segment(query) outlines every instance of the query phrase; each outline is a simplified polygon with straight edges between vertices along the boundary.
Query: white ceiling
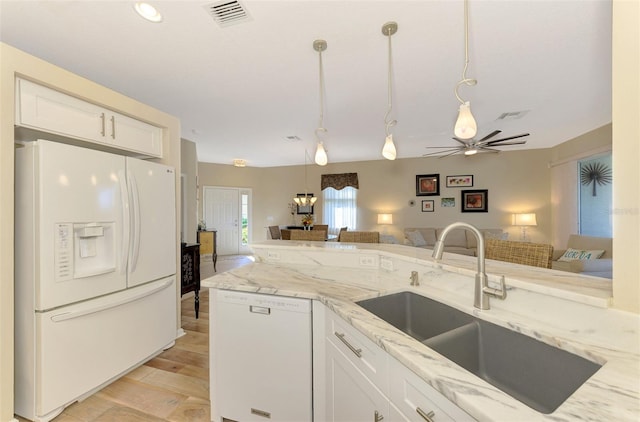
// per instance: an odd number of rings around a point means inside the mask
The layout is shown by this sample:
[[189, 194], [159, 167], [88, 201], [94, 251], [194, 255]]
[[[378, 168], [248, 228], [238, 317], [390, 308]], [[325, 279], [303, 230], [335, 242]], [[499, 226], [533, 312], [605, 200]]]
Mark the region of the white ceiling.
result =
[[[312, 49], [313, 40], [324, 39], [329, 45], [323, 56], [325, 83], [324, 137], [330, 163], [380, 159], [385, 136], [384, 119], [387, 107], [387, 80], [388, 40], [380, 31], [385, 21], [397, 21], [399, 29], [393, 37], [393, 117], [399, 122], [392, 130], [400, 158], [418, 157], [430, 151], [425, 146], [456, 145], [451, 138], [458, 105], [453, 89], [461, 77], [464, 61], [463, 0], [242, 1], [251, 20], [221, 28], [203, 7], [210, 1], [151, 1], [165, 17], [161, 24], [147, 23], [134, 12], [133, 1], [0, 1], [0, 40], [180, 118], [183, 138], [196, 142], [199, 161], [228, 164], [238, 157], [247, 160], [247, 165], [261, 167], [303, 164], [307, 148], [311, 157], [315, 151], [314, 131], [319, 121], [318, 53]], [[460, 88], [460, 95], [471, 102], [481, 136], [500, 128], [505, 136], [528, 132], [527, 144], [503, 149], [547, 148], [611, 122], [611, 0], [469, 0], [470, 63], [467, 75], [478, 80], [477, 86]], [[508, 121], [495, 121], [504, 112], [529, 111], [523, 118]], [[301, 141], [288, 141], [287, 136], [298, 136]]]

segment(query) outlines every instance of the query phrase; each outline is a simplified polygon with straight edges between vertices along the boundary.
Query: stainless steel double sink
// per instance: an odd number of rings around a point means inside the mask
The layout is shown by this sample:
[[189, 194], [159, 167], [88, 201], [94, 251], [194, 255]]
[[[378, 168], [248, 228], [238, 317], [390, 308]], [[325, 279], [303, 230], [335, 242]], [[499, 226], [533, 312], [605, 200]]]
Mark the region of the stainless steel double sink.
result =
[[411, 292], [402, 292], [357, 302], [358, 305], [434, 350], [448, 359], [537, 411], [548, 414], [555, 410], [601, 367], [601, 365], [519, 333], [482, 320], [436, 301]]

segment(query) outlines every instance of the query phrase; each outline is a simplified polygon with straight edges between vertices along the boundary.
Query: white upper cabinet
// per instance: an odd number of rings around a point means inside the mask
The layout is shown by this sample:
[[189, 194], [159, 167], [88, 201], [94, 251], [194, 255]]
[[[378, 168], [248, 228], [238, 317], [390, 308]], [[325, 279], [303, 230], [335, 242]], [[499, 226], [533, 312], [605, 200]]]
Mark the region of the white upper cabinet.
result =
[[110, 110], [23, 79], [16, 79], [16, 125], [22, 127], [70, 138], [82, 140], [126, 151], [130, 151], [152, 157], [162, 157], [162, 129], [157, 127]]

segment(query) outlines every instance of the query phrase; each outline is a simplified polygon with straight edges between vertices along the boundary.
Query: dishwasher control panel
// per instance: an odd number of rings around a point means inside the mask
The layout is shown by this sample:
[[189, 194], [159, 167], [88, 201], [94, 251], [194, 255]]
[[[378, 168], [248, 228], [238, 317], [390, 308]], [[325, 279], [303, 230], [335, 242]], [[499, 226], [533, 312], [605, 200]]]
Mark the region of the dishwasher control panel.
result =
[[308, 299], [269, 295], [256, 293], [248, 293], [235, 291], [219, 290], [217, 300], [222, 302], [248, 306], [253, 307], [277, 309], [292, 312], [311, 313], [311, 300]]

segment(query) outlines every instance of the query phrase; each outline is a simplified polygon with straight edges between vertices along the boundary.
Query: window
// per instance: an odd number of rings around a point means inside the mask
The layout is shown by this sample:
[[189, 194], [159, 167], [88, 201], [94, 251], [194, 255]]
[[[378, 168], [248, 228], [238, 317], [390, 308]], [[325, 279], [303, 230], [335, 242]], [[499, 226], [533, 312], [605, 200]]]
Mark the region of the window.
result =
[[347, 227], [351, 230], [355, 230], [357, 226], [357, 189], [353, 187], [346, 187], [340, 190], [330, 187], [323, 189], [323, 213], [324, 223], [329, 225], [329, 227], [334, 228]]
[[579, 201], [579, 228], [580, 234], [599, 237], [612, 237], [612, 174], [611, 170], [612, 166], [612, 156], [610, 153], [604, 156], [582, 160], [578, 161]]

